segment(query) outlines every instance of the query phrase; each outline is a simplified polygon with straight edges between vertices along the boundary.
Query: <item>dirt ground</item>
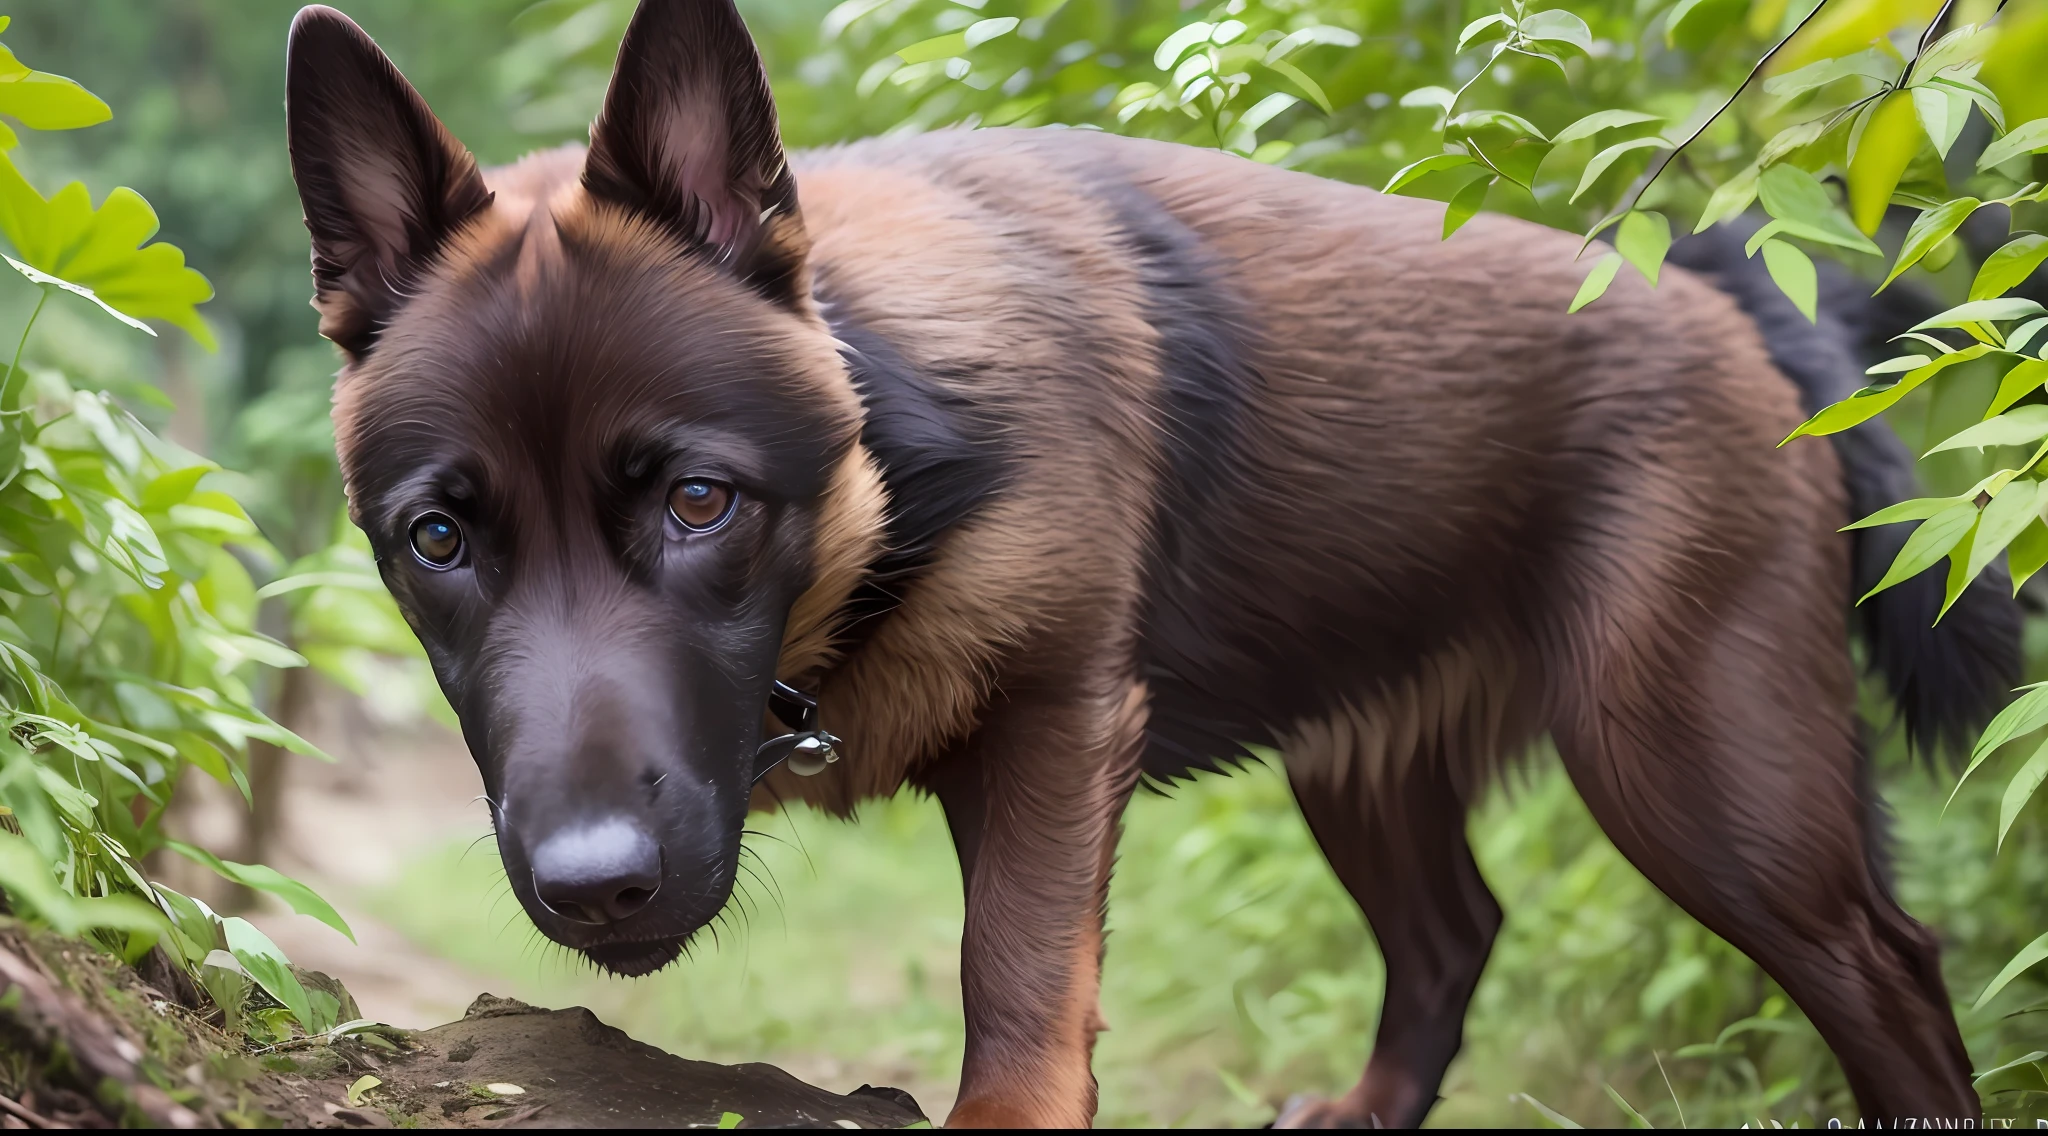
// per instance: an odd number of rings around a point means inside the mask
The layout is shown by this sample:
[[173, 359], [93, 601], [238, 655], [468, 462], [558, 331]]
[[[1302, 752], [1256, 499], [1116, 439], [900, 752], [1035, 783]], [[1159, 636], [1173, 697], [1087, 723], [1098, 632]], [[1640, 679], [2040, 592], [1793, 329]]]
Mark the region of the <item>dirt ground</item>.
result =
[[914, 1100], [900, 1090], [863, 1085], [845, 1096], [808, 1084], [771, 1065], [692, 1062], [635, 1041], [583, 1008], [548, 1010], [485, 995], [458, 1020], [421, 1032], [374, 1029], [339, 1038], [304, 1038], [252, 1051], [220, 1030], [221, 1020], [188, 979], [157, 951], [132, 968], [102, 952], [8, 921], [0, 936], [0, 1128], [296, 1128], [903, 1128], [927, 1122]]
[[[315, 920], [293, 914], [273, 903], [246, 914], [299, 966], [333, 975], [353, 994], [365, 1017], [411, 1030], [458, 1022], [480, 993], [532, 998], [501, 976], [476, 974], [435, 954], [370, 914], [361, 898], [393, 883], [411, 860], [486, 831], [488, 819], [478, 772], [458, 734], [430, 722], [395, 726], [376, 721], [360, 702], [324, 684], [302, 733], [338, 760], [331, 765], [293, 757], [284, 786], [284, 815], [275, 828], [281, 844], [267, 853], [267, 862], [313, 886], [341, 912], [357, 935], [355, 943]], [[851, 1061], [822, 1054], [775, 1052], [749, 1056], [772, 1062], [804, 1081], [843, 1091], [866, 1082], [909, 1089], [928, 1114], [944, 1116], [954, 1087], [907, 1076], [900, 1063]], [[244, 804], [233, 791], [205, 782], [193, 801], [180, 803], [178, 826], [212, 848], [235, 848]], [[209, 899], [225, 895], [217, 881], [194, 876], [176, 863], [167, 865], [167, 882]]]

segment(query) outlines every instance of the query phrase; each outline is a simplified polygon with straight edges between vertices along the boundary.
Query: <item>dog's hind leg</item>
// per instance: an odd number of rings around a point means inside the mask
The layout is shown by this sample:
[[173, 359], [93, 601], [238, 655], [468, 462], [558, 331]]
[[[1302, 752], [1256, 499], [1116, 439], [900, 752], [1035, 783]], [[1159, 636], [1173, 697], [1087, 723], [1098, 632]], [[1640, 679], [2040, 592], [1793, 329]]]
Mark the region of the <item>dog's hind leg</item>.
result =
[[1773, 561], [1721, 583], [1721, 593], [1673, 588], [1653, 603], [1620, 587], [1597, 590], [1604, 612], [1586, 620], [1567, 666], [1574, 672], [1554, 732], [1566, 768], [1596, 819], [1616, 845], [1648, 878], [1699, 921], [1756, 960], [1801, 1006], [1838, 1057], [1866, 1121], [1890, 1126], [1901, 1120], [1972, 1121], [1980, 1108], [1942, 978], [1934, 937], [1896, 905], [1880, 875], [1867, 770], [1859, 746], [1837, 564], [1791, 555], [1787, 545]]
[[1415, 1127], [1436, 1102], [1444, 1071], [1461, 1046], [1465, 1012], [1502, 920], [1501, 910], [1480, 875], [1465, 835], [1466, 797], [1447, 762], [1416, 756], [1383, 764], [1371, 760], [1387, 743], [1362, 716], [1345, 709], [1326, 722], [1301, 730], [1287, 748], [1287, 766], [1296, 799], [1323, 853], [1366, 917], [1385, 960], [1385, 994], [1375, 1045], [1363, 1076], [1349, 1092], [1334, 1100], [1294, 1104], [1276, 1123], [1276, 1127]]

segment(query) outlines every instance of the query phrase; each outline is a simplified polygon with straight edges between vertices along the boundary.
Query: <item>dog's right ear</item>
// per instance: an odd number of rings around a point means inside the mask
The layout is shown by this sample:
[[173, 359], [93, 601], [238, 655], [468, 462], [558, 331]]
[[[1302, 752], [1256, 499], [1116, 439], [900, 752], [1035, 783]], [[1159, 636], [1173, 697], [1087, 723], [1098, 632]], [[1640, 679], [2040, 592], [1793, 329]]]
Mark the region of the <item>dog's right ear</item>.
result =
[[760, 55], [733, 0], [641, 0], [623, 37], [612, 81], [593, 129], [582, 182], [592, 196], [645, 216], [768, 298], [785, 303], [797, 301], [807, 243], [797, 203], [796, 186], [781, 145], [771, 89]]
[[447, 238], [491, 201], [473, 157], [432, 114], [422, 98], [362, 29], [334, 9], [317, 5], [304, 8], [293, 21], [288, 48], [287, 91], [288, 148], [312, 244], [312, 259], [321, 332], [357, 360], [367, 355], [417, 273], [436, 255]]

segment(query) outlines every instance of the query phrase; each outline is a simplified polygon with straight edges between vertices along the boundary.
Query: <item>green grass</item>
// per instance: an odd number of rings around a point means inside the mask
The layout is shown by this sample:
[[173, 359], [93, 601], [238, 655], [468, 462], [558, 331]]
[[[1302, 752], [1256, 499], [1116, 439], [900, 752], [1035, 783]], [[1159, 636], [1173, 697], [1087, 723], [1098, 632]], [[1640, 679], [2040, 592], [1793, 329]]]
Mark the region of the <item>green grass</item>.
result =
[[[809, 814], [758, 819], [746, 896], [690, 959], [648, 980], [605, 979], [538, 938], [509, 894], [489, 843], [425, 856], [369, 906], [420, 943], [497, 981], [503, 992], [548, 1005], [585, 1004], [636, 1037], [693, 1058], [774, 1061], [843, 1091], [865, 1079], [894, 1081], [937, 1110], [955, 1075], [961, 1047], [957, 960], [962, 908], [955, 860], [936, 804], [908, 796], [870, 806], [855, 826]], [[1838, 1071], [1814, 1032], [1754, 966], [1666, 902], [1602, 838], [1561, 774], [1540, 763], [1537, 772], [1484, 807], [1470, 825], [1482, 867], [1508, 913], [1434, 1123], [1484, 1125], [1542, 1123], [1522, 1093], [1588, 1125], [1628, 1124], [1620, 1099], [1659, 1125], [1732, 1123], [1764, 1117], [1808, 1125], [1854, 1114]], [[1112, 1030], [1102, 1036], [1096, 1061], [1104, 1125], [1264, 1123], [1293, 1091], [1339, 1092], [1355, 1078], [1369, 1050], [1382, 977], [1363, 921], [1320, 859], [1277, 773], [1258, 767], [1232, 778], [1207, 778], [1167, 799], [1144, 793], [1133, 803], [1112, 896], [1103, 1003]], [[1996, 794], [1968, 791], [1940, 824], [1938, 790], [1924, 772], [1894, 778], [1904, 856], [1900, 889], [1910, 909], [1949, 931], [1952, 989], [1965, 1006], [2006, 957], [2039, 931], [2030, 897], [2042, 894], [2048, 859], [2035, 844], [1992, 855], [1984, 817]], [[1992, 1012], [1964, 1019], [1980, 1069], [2041, 1045], [2035, 1016]], [[1728, 1025], [1753, 1019], [1716, 1051], [1708, 1046]], [[1999, 999], [2008, 1010], [2040, 994], [2038, 986]]]

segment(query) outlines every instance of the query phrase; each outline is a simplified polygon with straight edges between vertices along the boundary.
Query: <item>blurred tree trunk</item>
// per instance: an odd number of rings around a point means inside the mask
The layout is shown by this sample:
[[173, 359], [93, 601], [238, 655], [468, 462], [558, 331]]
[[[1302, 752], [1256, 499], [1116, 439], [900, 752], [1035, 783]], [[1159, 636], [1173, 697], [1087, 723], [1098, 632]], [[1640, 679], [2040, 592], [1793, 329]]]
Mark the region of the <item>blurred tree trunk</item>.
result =
[[[267, 742], [251, 740], [248, 772], [251, 800], [238, 851], [238, 859], [245, 863], [264, 863], [274, 848], [276, 835], [282, 829], [285, 785], [289, 758], [288, 751]], [[273, 720], [295, 732], [302, 727], [311, 702], [312, 680], [310, 668], [298, 667], [281, 672], [275, 705], [269, 710]]]

